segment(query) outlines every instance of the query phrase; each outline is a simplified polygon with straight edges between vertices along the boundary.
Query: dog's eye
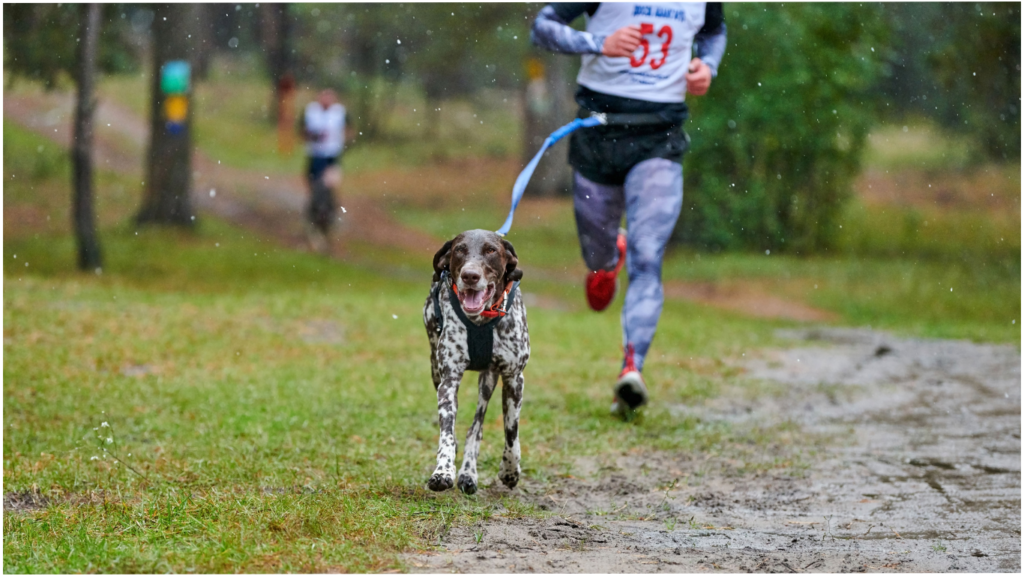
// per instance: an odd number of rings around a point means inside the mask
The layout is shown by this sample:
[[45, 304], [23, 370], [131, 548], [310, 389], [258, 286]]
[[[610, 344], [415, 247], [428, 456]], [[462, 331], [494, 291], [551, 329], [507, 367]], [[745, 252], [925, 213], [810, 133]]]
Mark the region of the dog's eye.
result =
[[491, 246], [487, 246], [484, 250], [485, 254], [489, 255], [494, 253], [497, 252], [495, 248]]
[[460, 254], [464, 254], [468, 251], [465, 245], [459, 245], [455, 248], [455, 252]]

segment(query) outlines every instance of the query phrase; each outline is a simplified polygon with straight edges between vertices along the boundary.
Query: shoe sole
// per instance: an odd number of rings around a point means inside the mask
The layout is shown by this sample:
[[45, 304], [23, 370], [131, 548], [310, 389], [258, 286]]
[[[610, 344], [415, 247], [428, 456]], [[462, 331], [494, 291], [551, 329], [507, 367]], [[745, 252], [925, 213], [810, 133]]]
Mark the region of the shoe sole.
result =
[[647, 395], [645, 387], [641, 381], [634, 377], [632, 373], [623, 377], [616, 385], [614, 392], [616, 398], [630, 410], [635, 410], [647, 403]]

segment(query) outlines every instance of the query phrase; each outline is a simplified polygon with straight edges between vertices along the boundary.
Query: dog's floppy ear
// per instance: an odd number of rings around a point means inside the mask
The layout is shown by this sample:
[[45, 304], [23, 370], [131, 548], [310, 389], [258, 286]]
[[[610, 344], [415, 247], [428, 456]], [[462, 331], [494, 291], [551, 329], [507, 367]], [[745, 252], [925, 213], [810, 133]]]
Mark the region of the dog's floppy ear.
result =
[[440, 280], [440, 275], [443, 270], [448, 270], [450, 261], [450, 250], [453, 240], [449, 240], [435, 253], [433, 260], [433, 266], [434, 270], [433, 281], [436, 282]]
[[501, 241], [506, 253], [506, 265], [504, 277], [505, 283], [520, 280], [523, 275], [523, 271], [517, 268], [518, 264], [518, 258], [513, 246], [508, 240], [502, 239]]

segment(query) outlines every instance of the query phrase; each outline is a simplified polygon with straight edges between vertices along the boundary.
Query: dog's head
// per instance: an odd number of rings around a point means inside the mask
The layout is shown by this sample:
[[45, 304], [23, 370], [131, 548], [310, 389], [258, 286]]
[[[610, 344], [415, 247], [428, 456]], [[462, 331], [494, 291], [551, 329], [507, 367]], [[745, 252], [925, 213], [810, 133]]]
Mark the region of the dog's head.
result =
[[444, 244], [434, 257], [434, 281], [439, 281], [442, 270], [447, 270], [456, 284], [459, 300], [467, 316], [476, 316], [494, 304], [504, 291], [508, 283], [521, 279], [522, 271], [517, 268], [518, 258], [512, 244], [492, 231], [472, 230], [460, 234]]

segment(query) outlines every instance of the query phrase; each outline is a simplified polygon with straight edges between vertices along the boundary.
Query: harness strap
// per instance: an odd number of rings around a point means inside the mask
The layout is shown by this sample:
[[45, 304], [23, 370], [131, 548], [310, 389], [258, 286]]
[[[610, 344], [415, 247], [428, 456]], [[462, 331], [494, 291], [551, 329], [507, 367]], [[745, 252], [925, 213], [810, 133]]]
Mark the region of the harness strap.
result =
[[431, 293], [433, 301], [435, 316], [437, 323], [437, 333], [439, 334], [443, 331], [444, 318], [441, 310], [439, 298], [439, 293], [445, 281], [447, 275], [447, 271], [443, 271], [440, 279]]

